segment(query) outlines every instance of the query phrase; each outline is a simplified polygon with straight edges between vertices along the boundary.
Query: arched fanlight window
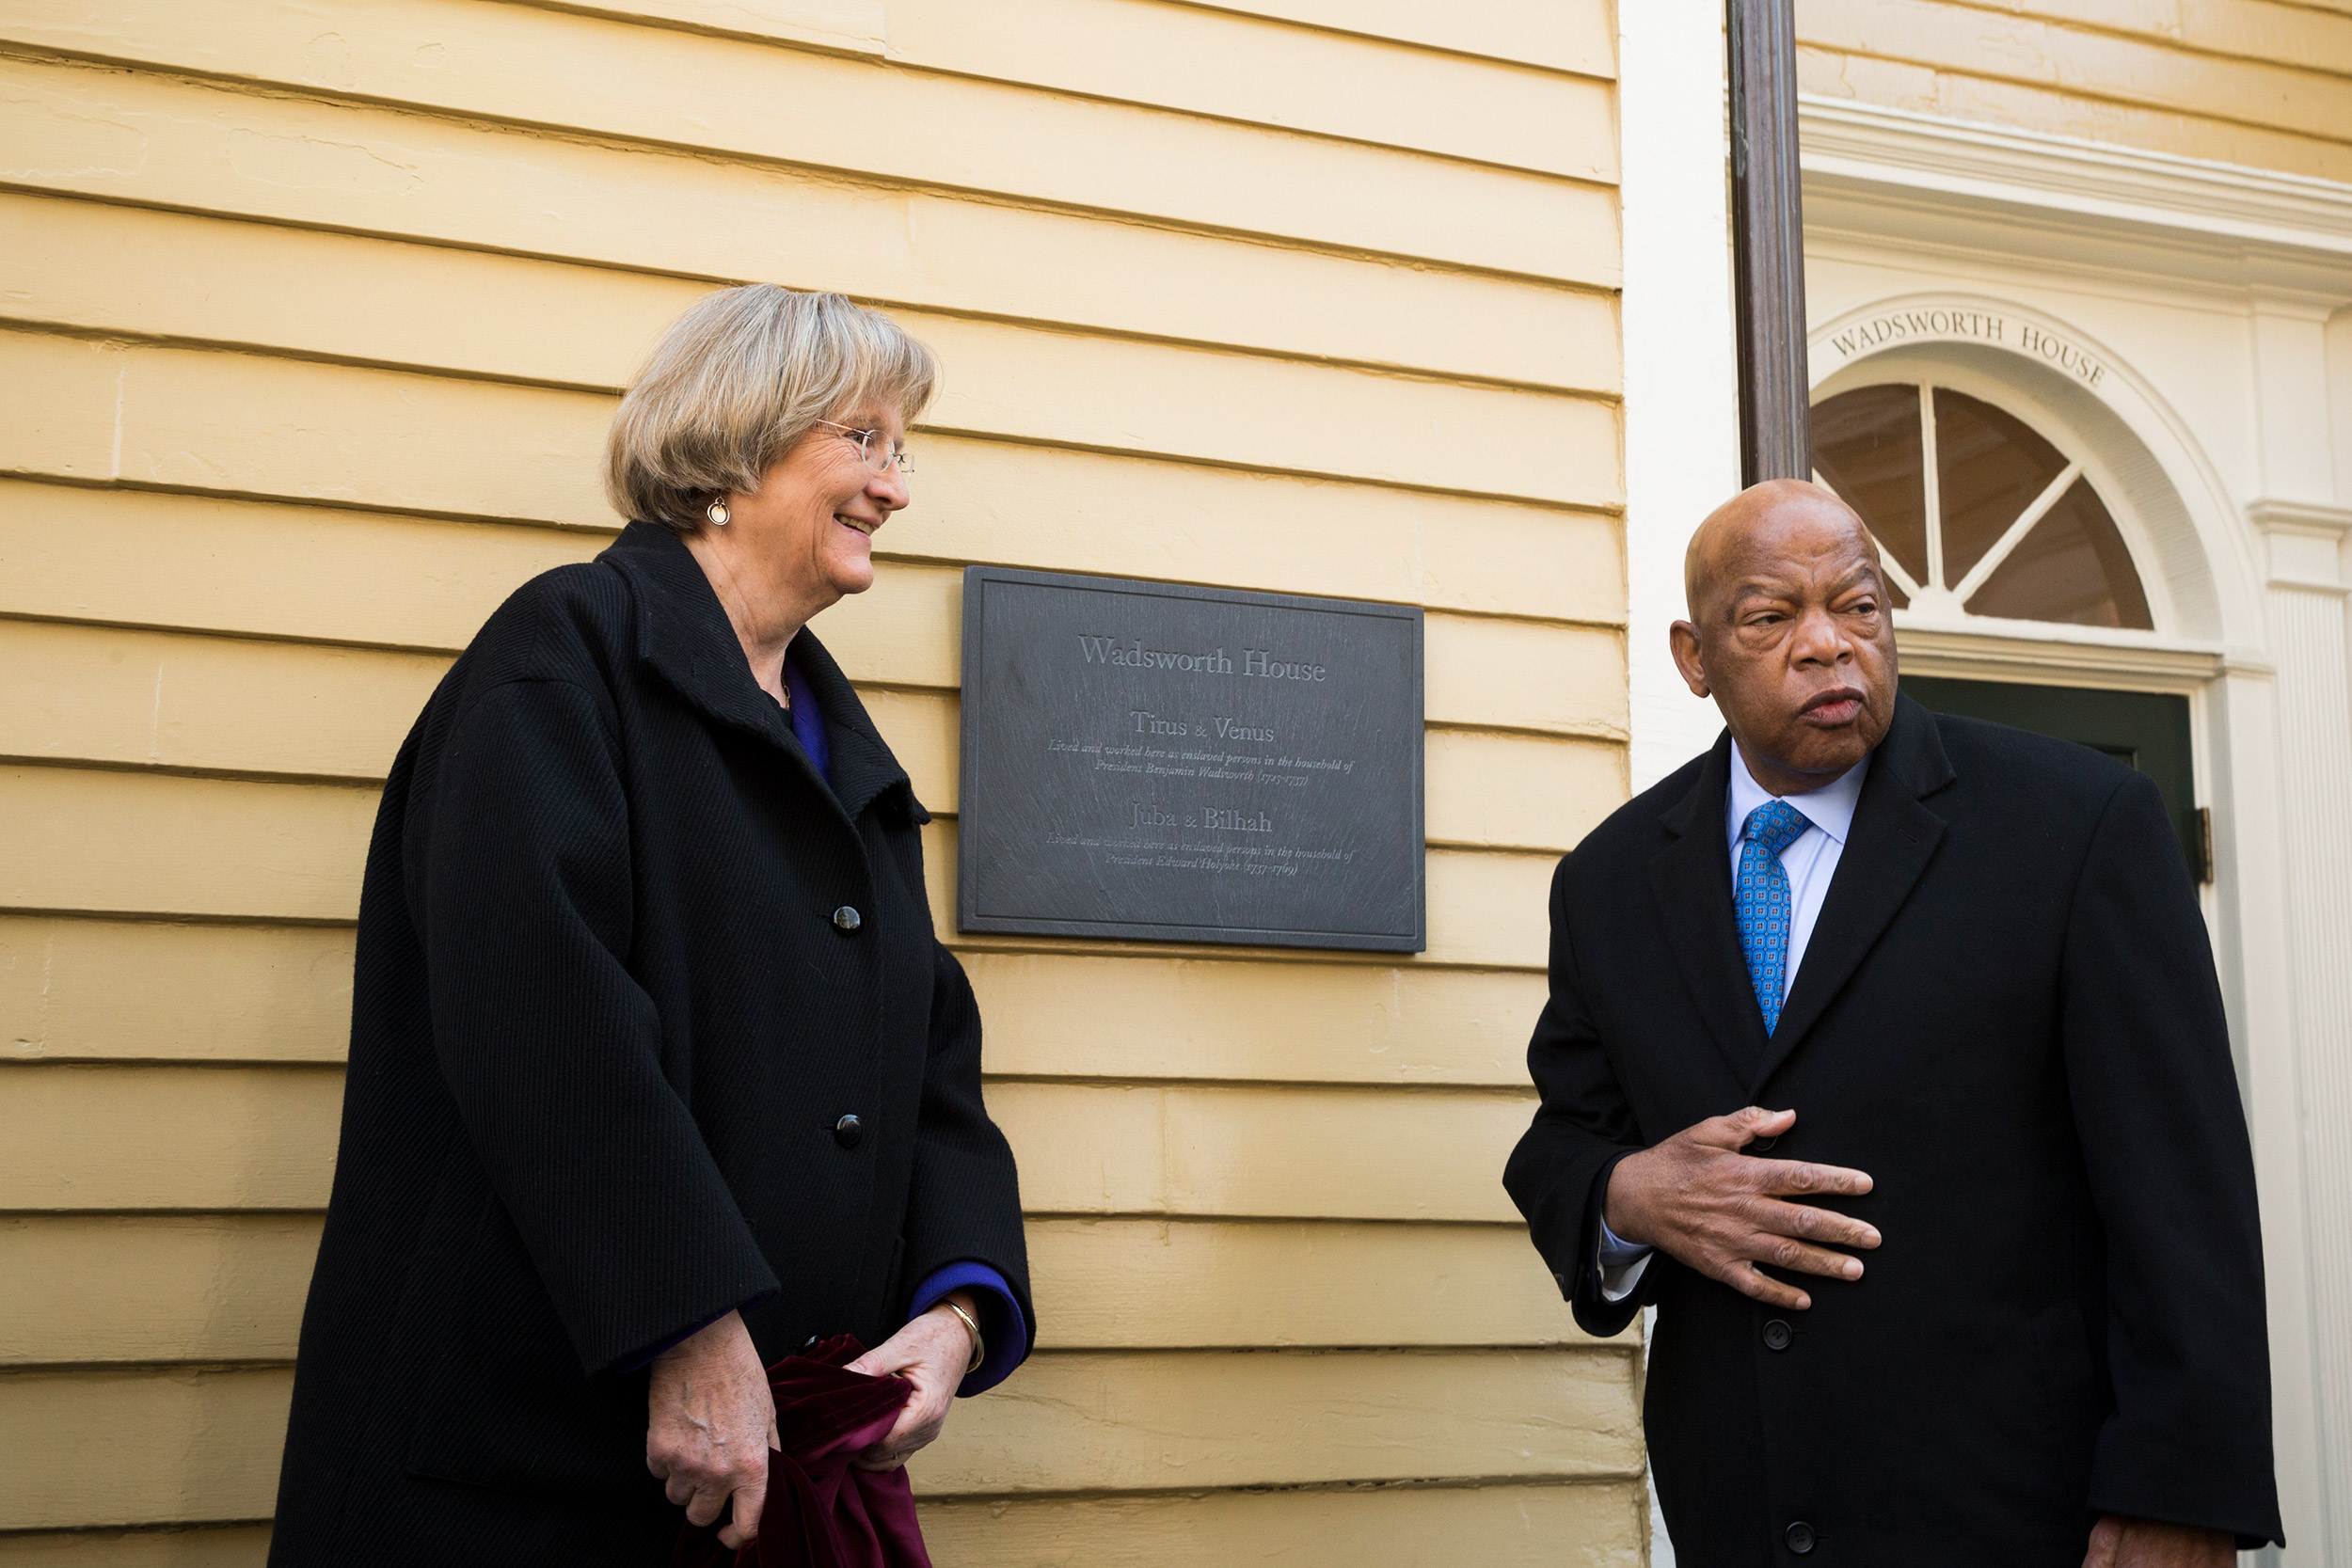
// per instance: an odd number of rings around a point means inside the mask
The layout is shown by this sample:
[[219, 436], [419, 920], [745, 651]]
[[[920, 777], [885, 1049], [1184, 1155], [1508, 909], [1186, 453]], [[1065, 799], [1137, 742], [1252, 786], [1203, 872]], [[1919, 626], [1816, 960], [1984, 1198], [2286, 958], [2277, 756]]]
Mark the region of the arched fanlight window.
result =
[[2011, 414], [1986, 402], [1928, 383], [1865, 386], [1826, 399], [1811, 410], [1815, 476], [1861, 514], [1876, 538], [1901, 604], [1931, 618], [1979, 616], [2153, 630], [2147, 597], [2120, 530], [2077, 461]]

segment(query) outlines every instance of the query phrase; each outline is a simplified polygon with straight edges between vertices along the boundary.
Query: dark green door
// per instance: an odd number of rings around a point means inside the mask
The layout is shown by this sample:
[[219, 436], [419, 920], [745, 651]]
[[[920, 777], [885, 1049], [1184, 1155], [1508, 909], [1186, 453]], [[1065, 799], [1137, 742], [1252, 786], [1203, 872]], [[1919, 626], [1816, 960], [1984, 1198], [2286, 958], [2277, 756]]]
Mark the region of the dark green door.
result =
[[2148, 775], [2157, 784], [2175, 824], [2194, 879], [2210, 880], [2204, 821], [2195, 801], [2188, 700], [2185, 696], [1934, 677], [1903, 676], [1900, 689], [1930, 710], [1991, 721], [2091, 747]]

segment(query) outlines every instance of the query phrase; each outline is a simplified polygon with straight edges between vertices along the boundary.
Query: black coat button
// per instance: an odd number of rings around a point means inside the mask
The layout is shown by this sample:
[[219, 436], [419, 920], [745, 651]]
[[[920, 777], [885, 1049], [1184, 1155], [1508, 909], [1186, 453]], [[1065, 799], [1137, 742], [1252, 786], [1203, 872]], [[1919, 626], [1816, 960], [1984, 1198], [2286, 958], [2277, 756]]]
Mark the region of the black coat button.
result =
[[1753, 1138], [1747, 1148], [1756, 1154], [1769, 1152], [1776, 1147], [1779, 1135], [1768, 1135]]
[[1793, 1330], [1787, 1322], [1775, 1319], [1768, 1322], [1763, 1328], [1763, 1341], [1769, 1349], [1777, 1352], [1788, 1350], [1793, 1338]]
[[861, 1118], [853, 1114], [842, 1116], [834, 1126], [833, 1132], [835, 1141], [845, 1150], [855, 1149], [862, 1140], [864, 1129]]
[[1815, 1528], [1805, 1521], [1795, 1521], [1787, 1527], [1784, 1538], [1788, 1550], [1794, 1555], [1807, 1555], [1814, 1549], [1817, 1539]]
[[845, 904], [832, 912], [831, 920], [837, 929], [846, 934], [857, 931], [863, 923], [858, 910]]

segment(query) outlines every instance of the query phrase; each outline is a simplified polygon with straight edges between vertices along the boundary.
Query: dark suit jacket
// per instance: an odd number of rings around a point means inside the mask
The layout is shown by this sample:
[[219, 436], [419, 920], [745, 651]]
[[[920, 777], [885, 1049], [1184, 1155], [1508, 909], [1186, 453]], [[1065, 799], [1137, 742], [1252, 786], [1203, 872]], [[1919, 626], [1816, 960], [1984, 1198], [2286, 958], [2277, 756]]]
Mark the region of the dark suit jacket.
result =
[[[2249, 1544], [2280, 1535], [2273, 1481], [2262, 1267], [2250, 1157], [2205, 929], [2157, 791], [2146, 779], [2088, 750], [1978, 721], [1934, 716], [1903, 698], [1862, 790], [1849, 839], [1777, 1028], [1767, 1039], [1734, 927], [1725, 819], [1729, 738], [1616, 812], [1560, 864], [1551, 894], [1550, 995], [1529, 1052], [1543, 1102], [1504, 1179], [1582, 1326], [1606, 1336], [1657, 1304], [1645, 1415], [1659, 1498], [1683, 1568], [1793, 1562], [1791, 1526], [1809, 1564], [2077, 1568], [2094, 1515], [2109, 1513], [2226, 1528]], [[1771, 1155], [1860, 1167], [1876, 1180], [1870, 1196], [1838, 1203], [1883, 1233], [1858, 1283], [1805, 1277], [1809, 1311], [1774, 1310], [1657, 1255], [1633, 1300], [1604, 1303], [1595, 1265], [1599, 1195], [1617, 1158], [1750, 1102], [1799, 1113]]]
[[960, 1259], [993, 1265], [1029, 1311], [1014, 1160], [981, 1102], [980, 1021], [961, 968], [934, 938], [917, 827], [928, 817], [839, 669], [805, 632], [792, 650], [824, 713], [832, 752], [831, 788], [797, 745], [787, 715], [756, 685], [708, 581], [674, 534], [635, 523], [594, 563], [558, 569], [523, 587], [493, 616], [433, 696], [391, 769], [369, 856], [359, 922], [352, 1039], [339, 1165], [302, 1333], [272, 1562], [320, 1565], [660, 1561], [681, 1520], [645, 1468], [646, 1353], [739, 1305], [767, 1362], [837, 1332], [877, 1343], [898, 1326], [913, 1284]]

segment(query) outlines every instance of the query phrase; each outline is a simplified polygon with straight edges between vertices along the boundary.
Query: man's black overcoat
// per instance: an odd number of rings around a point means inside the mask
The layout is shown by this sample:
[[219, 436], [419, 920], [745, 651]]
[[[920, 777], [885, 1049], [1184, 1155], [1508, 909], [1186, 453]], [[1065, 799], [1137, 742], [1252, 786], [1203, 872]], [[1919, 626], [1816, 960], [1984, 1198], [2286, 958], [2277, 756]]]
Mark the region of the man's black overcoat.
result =
[[647, 1352], [738, 1304], [766, 1360], [843, 1330], [879, 1344], [927, 1274], [959, 1259], [994, 1266], [1029, 1310], [1014, 1160], [981, 1102], [981, 1022], [961, 968], [934, 937], [917, 827], [929, 817], [834, 660], [804, 632], [792, 648], [829, 727], [831, 788], [796, 744], [787, 714], [758, 688], [712, 589], [679, 539], [635, 523], [596, 562], [555, 570], [524, 586], [491, 619], [428, 704], [391, 770], [369, 854], [358, 930], [353, 1034], [339, 1164], [303, 1329], [271, 1561], [291, 1566], [659, 1563], [680, 1518], [645, 1468]]
[[[2176, 839], [2152, 783], [2092, 751], [1979, 721], [1932, 715], [1905, 698], [1873, 759], [1834, 879], [1776, 1030], [1768, 1041], [1735, 929], [1725, 823], [1729, 738], [1615, 813], [1563, 862], [1552, 883], [1550, 994], [1529, 1053], [1543, 1103], [1504, 1180], [1583, 1327], [1613, 1335], [1647, 1302], [1658, 1305], [1645, 1408], [1655, 1482], [1681, 1568], [1842, 1564], [1871, 1568], [2078, 1568], [2093, 1516], [2109, 1512], [2278, 1539], [2262, 1270], [2251, 1163], [2208, 941]], [[1599, 1187], [1624, 1153], [1750, 1103], [1799, 1113], [1771, 1155], [1857, 1167], [1875, 1178], [1871, 1195], [1837, 1203], [1883, 1233], [1858, 1283], [1804, 1277], [1810, 1310], [1770, 1309], [1658, 1254], [1632, 1300], [1604, 1303], [1594, 1264]]]

